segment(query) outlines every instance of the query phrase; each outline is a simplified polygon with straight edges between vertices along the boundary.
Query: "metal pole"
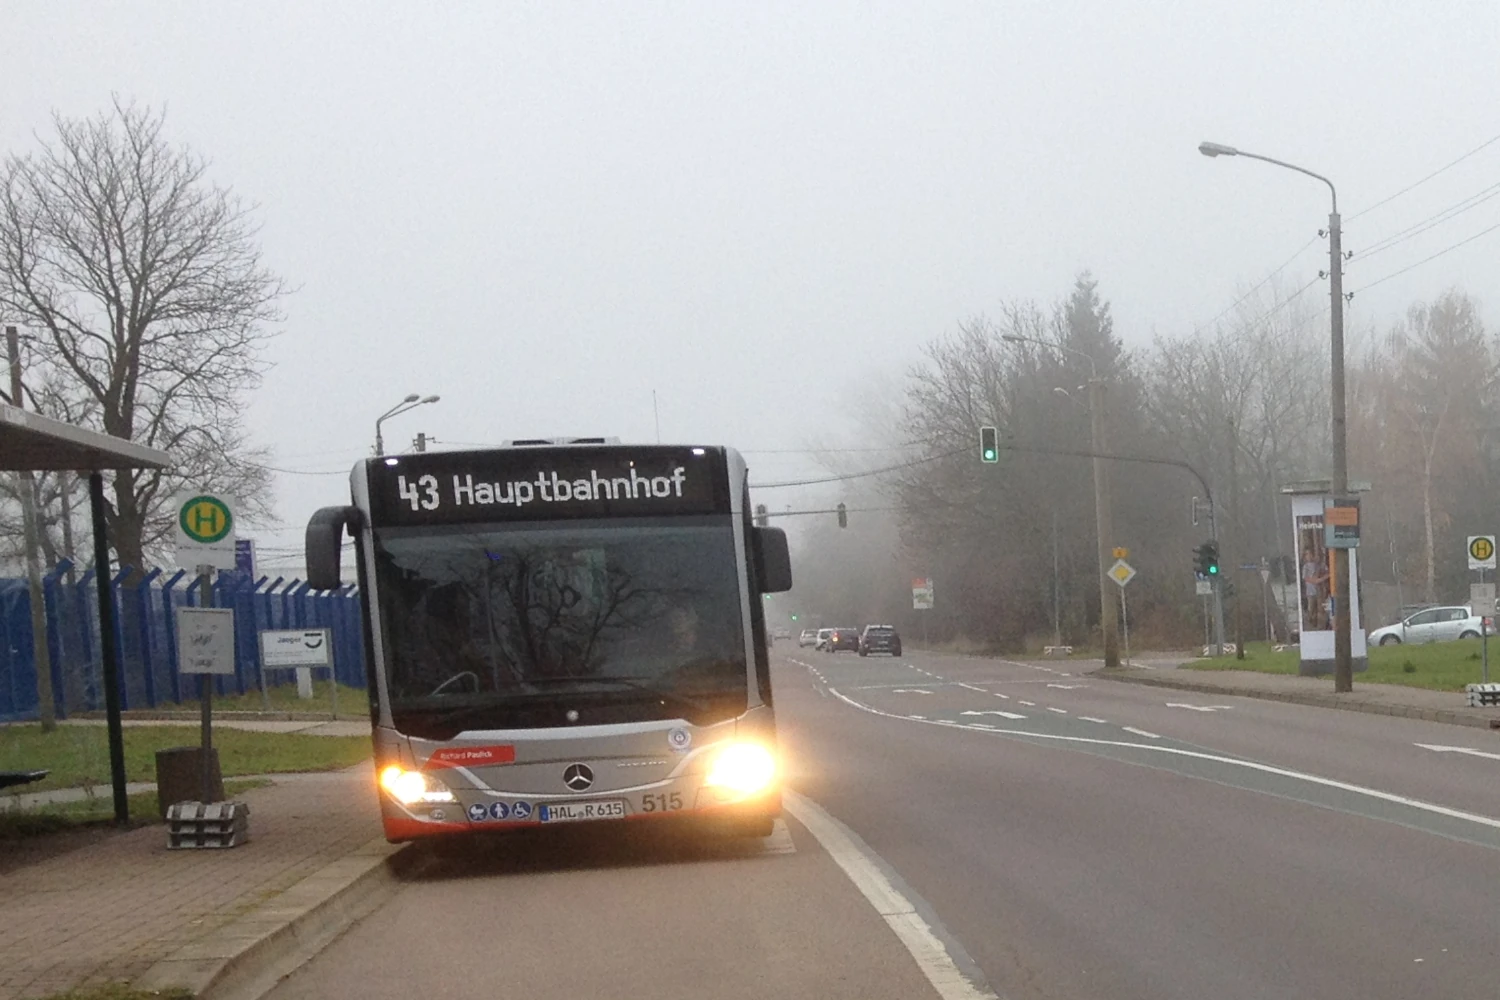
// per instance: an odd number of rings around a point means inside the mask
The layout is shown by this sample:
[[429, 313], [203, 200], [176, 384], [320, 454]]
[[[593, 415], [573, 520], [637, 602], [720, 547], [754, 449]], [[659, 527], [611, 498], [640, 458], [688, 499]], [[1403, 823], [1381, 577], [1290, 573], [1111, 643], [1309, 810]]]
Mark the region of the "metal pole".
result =
[[1119, 590], [1123, 629], [1124, 655], [1126, 666], [1130, 665], [1130, 654], [1128, 620], [1128, 607], [1126, 587], [1121, 586]]
[[[200, 674], [201, 743], [200, 760], [200, 802], [207, 803], [214, 801], [213, 788], [211, 713], [212, 693], [212, 674]], [[213, 567], [209, 565], [199, 565], [196, 570], [201, 578], [201, 588], [200, 607], [207, 608], [212, 606], [212, 579]]]
[[[23, 525], [23, 534], [28, 584], [33, 655], [37, 686], [39, 720], [43, 732], [51, 732], [56, 728], [55, 703], [48, 642], [45, 601], [38, 550], [38, 524], [34, 475], [29, 469], [17, 472]], [[23, 391], [18, 329], [10, 324], [5, 330], [12, 404], [18, 409], [23, 408]]]
[[1054, 644], [1059, 647], [1062, 645], [1060, 627], [1060, 587], [1058, 533], [1058, 515], [1055, 505], [1052, 512], [1053, 571], [1054, 637]]
[[105, 698], [115, 823], [124, 825], [129, 819], [119, 688], [117, 651], [113, 640], [115, 611], [113, 599], [102, 472], [93, 471], [89, 479], [96, 582], [99, 608], [101, 660]]
[[1096, 454], [1093, 460], [1096, 512], [1098, 579], [1101, 606], [1100, 617], [1104, 665], [1108, 667], [1118, 667], [1120, 662], [1114, 596], [1109, 592], [1113, 582], [1107, 575], [1112, 544], [1112, 528], [1109, 498], [1108, 468], [1100, 455], [1106, 450], [1105, 435], [1105, 382], [1094, 376], [1089, 383], [1092, 449]]
[[[1337, 500], [1345, 498], [1348, 490], [1343, 310], [1341, 228], [1335, 191], [1329, 221], [1331, 326], [1332, 495]], [[1335, 692], [1352, 692], [1352, 640], [1351, 631], [1353, 598], [1350, 567], [1350, 549], [1333, 549], [1335, 576]]]

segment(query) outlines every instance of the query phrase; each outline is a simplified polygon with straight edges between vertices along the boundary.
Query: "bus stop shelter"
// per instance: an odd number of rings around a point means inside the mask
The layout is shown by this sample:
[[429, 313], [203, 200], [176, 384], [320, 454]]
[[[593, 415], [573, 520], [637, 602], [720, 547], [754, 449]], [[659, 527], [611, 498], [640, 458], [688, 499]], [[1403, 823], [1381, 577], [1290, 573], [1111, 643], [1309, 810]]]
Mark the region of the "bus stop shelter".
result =
[[[108, 637], [113, 635], [115, 615], [106, 527], [103, 471], [168, 467], [172, 462], [166, 452], [0, 403], [0, 470], [9, 472], [34, 471], [71, 471], [88, 473], [101, 636], [102, 675], [106, 706], [113, 800], [116, 822], [128, 821], [118, 669], [118, 651]], [[33, 643], [46, 641], [44, 637], [33, 637]]]

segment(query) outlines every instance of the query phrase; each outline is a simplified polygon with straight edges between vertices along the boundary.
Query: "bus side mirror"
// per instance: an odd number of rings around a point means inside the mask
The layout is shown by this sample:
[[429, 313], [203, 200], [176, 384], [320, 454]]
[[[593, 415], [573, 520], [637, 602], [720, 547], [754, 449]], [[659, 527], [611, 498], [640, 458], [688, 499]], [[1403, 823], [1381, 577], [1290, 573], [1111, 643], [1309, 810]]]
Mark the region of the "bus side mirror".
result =
[[760, 589], [764, 593], [779, 593], [789, 591], [793, 584], [789, 549], [785, 533], [781, 528], [752, 528], [752, 546]]
[[341, 544], [346, 527], [352, 536], [361, 524], [361, 517], [358, 508], [350, 506], [320, 508], [312, 515], [307, 527], [305, 544], [308, 586], [314, 590], [331, 590], [341, 587]]

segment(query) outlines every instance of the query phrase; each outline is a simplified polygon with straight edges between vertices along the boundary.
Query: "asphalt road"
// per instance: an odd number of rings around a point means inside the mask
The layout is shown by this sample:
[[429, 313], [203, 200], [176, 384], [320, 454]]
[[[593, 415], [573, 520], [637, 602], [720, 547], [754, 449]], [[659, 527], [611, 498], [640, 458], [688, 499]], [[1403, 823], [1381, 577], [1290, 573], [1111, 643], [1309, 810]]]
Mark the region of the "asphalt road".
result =
[[[460, 997], [834, 997], [1179, 998], [1486, 998], [1500, 992], [1500, 760], [1433, 746], [1500, 755], [1500, 740], [1486, 732], [1408, 720], [1119, 684], [1083, 676], [1087, 664], [1018, 662], [916, 653], [894, 661], [782, 648], [775, 659], [777, 704], [789, 784], [805, 796], [776, 838], [730, 847], [634, 833], [625, 842], [602, 830], [567, 829], [567, 837], [480, 843], [434, 860], [387, 903], [271, 994], [280, 1000], [354, 994], [373, 1000], [427, 994]], [[936, 972], [924, 946], [949, 964]]]

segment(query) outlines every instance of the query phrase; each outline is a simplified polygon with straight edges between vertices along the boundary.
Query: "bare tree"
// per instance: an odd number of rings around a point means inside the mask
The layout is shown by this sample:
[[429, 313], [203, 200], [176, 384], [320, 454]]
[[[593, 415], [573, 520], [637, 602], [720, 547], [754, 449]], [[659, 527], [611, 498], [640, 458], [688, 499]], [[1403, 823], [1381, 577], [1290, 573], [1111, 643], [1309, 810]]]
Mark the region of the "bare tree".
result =
[[162, 114], [116, 100], [111, 109], [87, 120], [54, 116], [56, 135], [33, 154], [8, 156], [0, 170], [0, 310], [41, 334], [44, 355], [70, 404], [109, 434], [170, 450], [179, 463], [171, 470], [120, 471], [113, 478], [109, 530], [121, 563], [142, 567], [148, 549], [171, 529], [167, 509], [175, 493], [188, 484], [236, 495], [250, 516], [267, 513], [269, 477], [260, 454], [246, 444], [241, 417], [244, 392], [257, 386], [264, 368], [258, 354], [286, 287], [262, 262], [249, 205], [207, 179], [207, 161], [164, 138]]

